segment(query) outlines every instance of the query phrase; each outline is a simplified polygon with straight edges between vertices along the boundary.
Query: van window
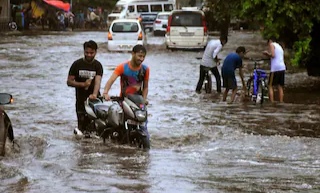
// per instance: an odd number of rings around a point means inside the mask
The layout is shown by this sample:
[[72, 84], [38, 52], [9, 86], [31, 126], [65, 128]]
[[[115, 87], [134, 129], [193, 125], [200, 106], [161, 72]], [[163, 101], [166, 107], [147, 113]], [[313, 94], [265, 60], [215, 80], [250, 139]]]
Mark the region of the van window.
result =
[[137, 8], [138, 12], [149, 12], [149, 10], [148, 5], [137, 5]]
[[171, 4], [164, 4], [164, 11], [172, 11], [173, 9], [173, 5]]
[[189, 12], [174, 13], [172, 16], [172, 19], [171, 26], [188, 26], [201, 27], [203, 26], [202, 21], [202, 15], [201, 13], [191, 12], [187, 11]]
[[151, 5], [151, 12], [162, 12], [162, 5], [160, 4], [156, 5]]
[[116, 5], [112, 12], [113, 13], [120, 13], [124, 10], [124, 6], [122, 5]]
[[134, 12], [134, 7], [135, 6], [131, 5], [129, 7], [128, 5], [128, 10], [130, 13]]

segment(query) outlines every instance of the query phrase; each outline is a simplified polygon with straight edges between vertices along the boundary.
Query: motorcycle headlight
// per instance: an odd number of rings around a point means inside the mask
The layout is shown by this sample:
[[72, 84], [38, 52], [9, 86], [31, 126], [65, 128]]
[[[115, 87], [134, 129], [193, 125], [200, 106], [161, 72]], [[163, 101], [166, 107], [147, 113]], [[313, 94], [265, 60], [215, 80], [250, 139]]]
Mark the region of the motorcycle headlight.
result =
[[147, 112], [145, 111], [137, 110], [136, 112], [135, 110], [135, 115], [138, 121], [141, 122], [142, 122], [146, 121], [147, 117]]

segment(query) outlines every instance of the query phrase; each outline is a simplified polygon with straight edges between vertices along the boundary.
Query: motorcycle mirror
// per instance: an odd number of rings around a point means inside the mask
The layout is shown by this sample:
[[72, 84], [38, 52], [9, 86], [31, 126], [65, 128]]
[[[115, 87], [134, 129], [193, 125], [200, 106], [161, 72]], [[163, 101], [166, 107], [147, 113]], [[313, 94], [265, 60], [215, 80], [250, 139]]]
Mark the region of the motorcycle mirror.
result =
[[0, 93], [0, 105], [9, 104], [13, 102], [13, 98], [11, 94], [5, 93]]

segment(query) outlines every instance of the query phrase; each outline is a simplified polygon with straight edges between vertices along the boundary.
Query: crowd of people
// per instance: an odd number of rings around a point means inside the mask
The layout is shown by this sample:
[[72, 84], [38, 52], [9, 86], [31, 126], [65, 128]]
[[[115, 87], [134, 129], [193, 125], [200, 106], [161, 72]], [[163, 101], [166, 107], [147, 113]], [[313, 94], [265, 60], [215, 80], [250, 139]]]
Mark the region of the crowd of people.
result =
[[[94, 99], [101, 95], [99, 91], [103, 74], [103, 68], [100, 62], [95, 59], [98, 47], [96, 42], [91, 40], [83, 44], [84, 53], [84, 57], [74, 61], [70, 68], [67, 80], [67, 85], [71, 87], [75, 87], [76, 101], [76, 112], [78, 120], [78, 129], [84, 133], [87, 121], [84, 102], [87, 98]], [[104, 87], [104, 91], [102, 95], [106, 100], [110, 100], [109, 91], [116, 79], [120, 76], [120, 96], [125, 96], [129, 94], [138, 94], [143, 96], [146, 105], [148, 103], [147, 99], [148, 93], [148, 86], [150, 70], [143, 62], [147, 52], [145, 47], [141, 45], [135, 45], [131, 51], [132, 56], [130, 60], [118, 65]], [[229, 91], [232, 91], [229, 103], [233, 103], [238, 89], [235, 72], [238, 68], [242, 84], [242, 88], [245, 94], [247, 90], [243, 74], [243, 60], [247, 52], [244, 46], [239, 46], [235, 51], [228, 54], [224, 60], [221, 70], [224, 91], [222, 100], [226, 102]], [[269, 98], [272, 103], [274, 102], [274, 88], [277, 87], [279, 95], [279, 101], [283, 102], [285, 73], [286, 67], [284, 61], [284, 54], [283, 49], [278, 43], [271, 39], [268, 39], [268, 50], [261, 53], [270, 58], [271, 70], [268, 83], [269, 93]], [[217, 92], [221, 94], [221, 77], [217, 65], [219, 65], [219, 60], [217, 56], [221, 49], [228, 41], [227, 37], [222, 37], [218, 40], [210, 40], [208, 43], [203, 55], [200, 67], [200, 77], [195, 91], [200, 95], [204, 77], [205, 70], [211, 70], [215, 76], [217, 87]]]
[[[277, 88], [279, 101], [282, 103], [284, 94], [283, 88], [285, 84], [285, 76], [286, 66], [284, 62], [284, 53], [283, 49], [279, 43], [275, 42], [273, 38], [269, 38], [267, 42], [268, 46], [267, 50], [261, 53], [270, 59], [270, 72], [268, 82], [268, 90], [269, 98], [270, 102], [274, 103], [274, 94], [275, 88]], [[226, 102], [228, 94], [230, 90], [232, 91], [231, 96], [229, 103], [233, 103], [238, 90], [237, 82], [235, 74], [236, 69], [239, 69], [239, 75], [242, 83], [242, 87], [244, 95], [248, 94], [247, 93], [247, 88], [244, 80], [243, 71], [243, 61], [241, 61], [245, 58], [246, 52], [245, 47], [241, 46], [236, 49], [236, 51], [228, 54], [224, 60], [221, 69], [222, 78], [224, 90], [222, 100]], [[221, 77], [217, 67], [220, 63], [219, 64], [218, 54], [221, 50], [223, 46], [227, 43], [227, 37], [221, 36], [219, 40], [211, 40], [209, 41], [202, 57], [202, 60], [200, 66], [200, 71], [199, 80], [196, 87], [196, 93], [200, 94], [203, 83], [205, 74], [209, 70], [215, 75], [217, 92], [221, 94]]]
[[103, 29], [107, 27], [106, 22], [108, 11], [104, 9], [100, 8], [92, 8], [80, 9], [74, 12], [61, 10], [51, 6], [43, 5], [42, 9], [43, 14], [36, 16], [33, 12], [31, 5], [27, 6], [13, 5], [11, 8], [11, 21], [16, 23], [18, 27], [18, 30], [28, 30], [32, 27], [39, 26], [44, 30], [56, 30], [61, 31], [77, 29]]

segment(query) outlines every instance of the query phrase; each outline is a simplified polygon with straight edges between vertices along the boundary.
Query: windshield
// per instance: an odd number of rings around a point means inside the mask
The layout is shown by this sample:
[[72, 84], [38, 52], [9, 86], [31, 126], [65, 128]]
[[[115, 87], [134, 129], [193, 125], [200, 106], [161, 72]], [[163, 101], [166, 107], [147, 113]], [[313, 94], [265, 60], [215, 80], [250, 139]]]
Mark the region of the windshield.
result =
[[121, 13], [124, 9], [125, 7], [122, 5], [116, 5], [112, 12], [113, 13]]

